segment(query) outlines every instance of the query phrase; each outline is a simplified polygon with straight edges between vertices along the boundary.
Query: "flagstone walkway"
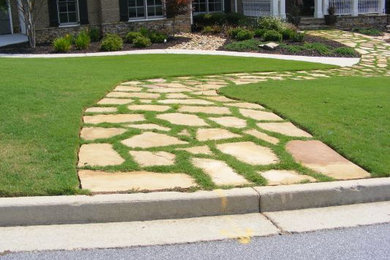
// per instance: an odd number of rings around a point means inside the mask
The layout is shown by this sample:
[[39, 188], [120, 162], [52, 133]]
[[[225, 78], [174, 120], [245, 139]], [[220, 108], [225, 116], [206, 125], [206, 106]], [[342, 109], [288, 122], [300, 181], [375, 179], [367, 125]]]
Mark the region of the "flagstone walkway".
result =
[[84, 124], [80, 134], [82, 144], [79, 152], [78, 173], [82, 188], [97, 192], [126, 192], [168, 190], [187, 190], [237, 187], [259, 185], [275, 185], [321, 181], [366, 178], [371, 176], [368, 172], [346, 159], [320, 141], [315, 139], [308, 133], [258, 104], [248, 103], [230, 99], [218, 94], [218, 89], [231, 84], [239, 85], [274, 80], [309, 80], [334, 76], [390, 76], [390, 72], [387, 68], [390, 56], [390, 45], [380, 40], [348, 32], [334, 31], [318, 31], [309, 33], [334, 39], [357, 49], [362, 55], [361, 63], [352, 67], [310, 71], [239, 73], [198, 77], [183, 77], [123, 82], [94, 106], [87, 109], [83, 118]]

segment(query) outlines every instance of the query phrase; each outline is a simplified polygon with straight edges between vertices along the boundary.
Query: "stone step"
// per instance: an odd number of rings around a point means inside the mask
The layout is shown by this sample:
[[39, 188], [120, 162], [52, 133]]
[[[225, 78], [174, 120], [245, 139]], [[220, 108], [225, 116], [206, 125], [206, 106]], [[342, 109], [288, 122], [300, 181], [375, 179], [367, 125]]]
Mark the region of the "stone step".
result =
[[312, 24], [314, 25], [299, 25], [299, 29], [302, 30], [317, 30], [326, 29], [330, 29], [331, 27], [324, 24], [318, 25]]
[[322, 18], [307, 18], [303, 17], [302, 19], [301, 17], [301, 21], [300, 24], [303, 25], [320, 25], [324, 24], [324, 19]]
[[390, 34], [390, 25], [387, 25], [386, 28], [387, 32], [389, 32]]

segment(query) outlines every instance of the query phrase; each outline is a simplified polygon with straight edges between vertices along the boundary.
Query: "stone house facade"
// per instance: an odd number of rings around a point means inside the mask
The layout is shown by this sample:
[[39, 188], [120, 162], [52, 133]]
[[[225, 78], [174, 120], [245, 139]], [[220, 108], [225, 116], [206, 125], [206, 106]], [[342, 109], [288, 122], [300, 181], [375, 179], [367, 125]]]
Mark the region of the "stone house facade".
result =
[[[36, 16], [37, 20], [36, 26], [37, 38], [37, 43], [51, 42], [54, 38], [70, 33], [75, 33], [88, 27], [99, 28], [103, 34], [108, 33], [117, 33], [123, 36], [128, 32], [143, 27], [163, 31], [171, 31], [172, 19], [167, 19], [164, 10], [164, 0], [37, 0]], [[20, 14], [17, 9], [17, 2], [21, 0], [9, 0], [9, 12], [12, 19], [12, 33], [25, 33], [25, 29]], [[189, 5], [189, 12], [176, 18], [176, 30], [181, 31], [190, 31], [191, 27], [191, 10]]]

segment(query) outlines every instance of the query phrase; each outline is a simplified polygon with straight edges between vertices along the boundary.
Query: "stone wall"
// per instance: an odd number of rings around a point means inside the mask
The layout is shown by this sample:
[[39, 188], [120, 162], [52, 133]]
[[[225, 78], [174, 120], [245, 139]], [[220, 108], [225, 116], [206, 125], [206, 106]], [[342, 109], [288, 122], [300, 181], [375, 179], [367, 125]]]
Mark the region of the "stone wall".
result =
[[356, 17], [350, 16], [339, 16], [337, 22], [336, 27], [340, 29], [350, 30], [354, 27], [360, 27], [364, 28], [371, 27], [383, 30], [384, 28], [385, 30], [387, 23], [388, 25], [388, 15], [383, 15], [385, 14], [378, 15], [373, 14], [369, 15], [360, 15]]

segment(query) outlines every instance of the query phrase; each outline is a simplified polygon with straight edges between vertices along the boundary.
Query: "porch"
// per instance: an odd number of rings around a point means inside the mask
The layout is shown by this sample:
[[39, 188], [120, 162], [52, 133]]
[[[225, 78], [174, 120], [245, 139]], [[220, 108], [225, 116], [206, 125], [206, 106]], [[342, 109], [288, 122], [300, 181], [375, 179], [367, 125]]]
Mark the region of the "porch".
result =
[[[322, 18], [328, 14], [328, 6], [334, 6], [336, 10], [336, 15], [342, 15], [353, 16], [375, 14], [385, 14], [386, 10], [385, 6], [386, 0], [300, 0], [296, 2], [301, 3], [301, 6], [304, 10], [303, 16], [309, 16], [317, 18]], [[244, 15], [253, 17], [270, 16], [274, 16], [284, 18], [289, 11], [288, 9], [291, 4], [286, 6], [286, 0], [242, 0], [242, 11]], [[235, 0], [236, 3], [241, 0]]]

